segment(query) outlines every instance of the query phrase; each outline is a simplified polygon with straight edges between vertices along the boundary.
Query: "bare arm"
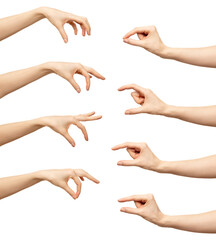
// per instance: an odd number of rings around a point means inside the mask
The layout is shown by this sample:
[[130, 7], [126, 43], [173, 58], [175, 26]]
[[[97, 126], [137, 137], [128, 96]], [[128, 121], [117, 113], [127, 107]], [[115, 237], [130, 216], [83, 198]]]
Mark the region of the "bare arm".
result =
[[69, 82], [75, 90], [79, 93], [81, 92], [81, 88], [75, 80], [74, 77], [75, 74], [80, 74], [84, 76], [86, 80], [86, 89], [89, 90], [90, 88], [90, 81], [91, 75], [103, 80], [105, 79], [104, 77], [91, 67], [85, 66], [79, 63], [55, 62], [47, 62], [36, 66], [8, 73], [0, 75], [0, 98], [20, 88], [25, 86], [50, 73], [54, 73], [60, 76]]
[[[155, 26], [145, 26], [143, 27], [138, 27], [132, 30], [126, 34], [123, 38], [125, 43], [132, 45], [141, 47], [150, 52], [163, 58], [176, 60], [182, 62], [194, 65], [206, 67], [210, 67], [215, 68], [216, 66], [216, 46], [205, 47], [199, 48], [175, 48], [167, 47], [162, 41], [159, 35]], [[131, 38], [133, 35], [137, 35], [138, 40]]]
[[145, 113], [157, 115], [161, 115], [169, 117], [177, 118], [182, 120], [198, 124], [209, 126], [216, 126], [216, 106], [194, 107], [184, 107], [172, 106], [165, 103], [159, 98], [149, 89], [143, 88], [135, 84], [129, 84], [119, 88], [119, 92], [128, 89], [132, 89], [136, 91], [131, 94], [135, 102], [140, 105], [139, 107], [126, 110], [124, 114], [134, 114]]
[[77, 27], [77, 23], [81, 27], [82, 31], [82, 35], [85, 36], [87, 32], [88, 35], [92, 34], [91, 33], [91, 28], [87, 18], [75, 15], [74, 14], [61, 11], [60, 10], [47, 7], [41, 7], [27, 12], [12, 16], [1, 19], [0, 20], [0, 40], [2, 40], [8, 37], [29, 26], [44, 18], [47, 18], [52, 25], [56, 27], [64, 41], [66, 44], [68, 41], [68, 36], [65, 31], [64, 28], [64, 24], [67, 23], [71, 25], [74, 30], [76, 36], [78, 31]]
[[192, 232], [207, 233], [216, 233], [216, 211], [213, 211], [199, 214], [189, 215], [183, 215], [169, 216], [162, 213], [157, 204], [153, 195], [151, 194], [147, 194], [145, 195], [135, 195], [119, 199], [119, 202], [123, 203], [125, 202], [134, 201], [136, 208], [126, 207], [121, 208], [122, 212], [131, 214], [135, 214], [141, 217], [150, 222], [162, 227], [168, 227], [188, 231]]
[[32, 120], [21, 122], [13, 123], [2, 125], [0, 127], [0, 146], [15, 140], [33, 132], [43, 127], [48, 127], [61, 135], [74, 147], [75, 143], [74, 139], [70, 136], [68, 130], [71, 124], [76, 125], [82, 132], [86, 141], [88, 141], [88, 135], [86, 129], [82, 123], [81, 125], [81, 121], [92, 121], [97, 120], [102, 118], [102, 116], [94, 116], [95, 112], [93, 112], [86, 114], [82, 114], [74, 116], [52, 116], [44, 117]]
[[[45, 180], [48, 181], [54, 185], [59, 187], [66, 191], [69, 194], [75, 199], [79, 197], [81, 190], [81, 184], [80, 179], [83, 181], [85, 177], [92, 181], [96, 183], [99, 183], [99, 181], [89, 174], [83, 170], [81, 169], [64, 169], [62, 170], [44, 170], [27, 174], [16, 176], [1, 178], [0, 181], [0, 199], [2, 199], [23, 190], [32, 186], [40, 182]], [[76, 194], [68, 185], [68, 183], [69, 179], [73, 179], [76, 185], [77, 185], [77, 189]]]
[[216, 178], [216, 155], [209, 156], [197, 159], [190, 160], [176, 161], [164, 161], [159, 159], [151, 150], [146, 143], [142, 143], [126, 142], [127, 143], [120, 144], [112, 148], [113, 150], [117, 150], [126, 148], [128, 152], [132, 158], [132, 160], [122, 160], [118, 162], [118, 166], [136, 166], [145, 169], [161, 173], [167, 173], [172, 174], [189, 177], [200, 178]]

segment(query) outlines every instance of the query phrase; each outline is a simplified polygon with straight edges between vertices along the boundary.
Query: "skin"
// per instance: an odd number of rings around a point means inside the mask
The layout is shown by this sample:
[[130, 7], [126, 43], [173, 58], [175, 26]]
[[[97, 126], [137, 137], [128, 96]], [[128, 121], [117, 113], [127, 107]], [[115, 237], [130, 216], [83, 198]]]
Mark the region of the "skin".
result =
[[[81, 169], [60, 169], [62, 170], [56, 169], [58, 170], [44, 170], [27, 174], [16, 176], [1, 178], [0, 179], [0, 199], [2, 199], [34, 185], [42, 181], [47, 181], [56, 186], [61, 188], [67, 192], [73, 199], [77, 199], [79, 196], [81, 192], [81, 187], [82, 185], [80, 179], [84, 182], [84, 177], [98, 184], [100, 180], [98, 180], [85, 171]], [[69, 187], [68, 182], [71, 178], [75, 183], [77, 187], [76, 193]]]
[[68, 131], [71, 124], [76, 125], [82, 132], [86, 141], [88, 141], [88, 135], [85, 126], [80, 123], [83, 121], [91, 121], [98, 120], [102, 118], [102, 116], [94, 116], [95, 112], [91, 112], [91, 113], [72, 116], [53, 116], [43, 117], [27, 121], [7, 124], [3, 125], [0, 126], [0, 146], [20, 138], [31, 133], [44, 127], [49, 127], [49, 128], [63, 136], [73, 147], [75, 147], [75, 143], [74, 139], [70, 136]]
[[75, 80], [74, 77], [75, 74], [79, 74], [84, 76], [86, 80], [86, 86], [87, 92], [90, 88], [90, 79], [94, 76], [99, 79], [104, 80], [106, 79], [95, 70], [91, 67], [85, 66], [79, 63], [56, 62], [47, 62], [49, 63], [44, 63], [37, 66], [4, 74], [0, 75], [0, 96], [1, 98], [12, 92], [29, 84], [44, 76], [49, 74], [54, 73], [60, 76], [69, 82], [78, 93], [82, 92], [80, 87]]
[[79, 25], [82, 31], [82, 36], [91, 35], [91, 28], [87, 18], [80, 16], [75, 15], [71, 13], [64, 12], [57, 9], [46, 7], [41, 7], [27, 12], [12, 16], [1, 19], [0, 20], [0, 40], [2, 40], [39, 21], [45, 18], [54, 26], [56, 27], [65, 43], [69, 42], [68, 41], [68, 36], [64, 30], [64, 26], [66, 23], [71, 25], [74, 30], [75, 35], [77, 35], [78, 31], [77, 25]]
[[[167, 59], [171, 59], [193, 65], [206, 67], [210, 67], [215, 68], [216, 66], [216, 46], [205, 47], [199, 48], [172, 48], [165, 45], [162, 41], [155, 26], [146, 26], [142, 27], [137, 27], [130, 31], [123, 37], [123, 41], [128, 44], [135, 46], [141, 47], [150, 52], [160, 57]], [[137, 40], [132, 37], [137, 34], [138, 40]]]
[[154, 154], [146, 143], [142, 143], [126, 142], [127, 143], [120, 144], [113, 147], [112, 150], [126, 149], [133, 160], [120, 160], [117, 164], [120, 166], [134, 166], [153, 171], [160, 173], [167, 173], [172, 174], [189, 177], [200, 178], [216, 178], [216, 155], [209, 156], [197, 159], [190, 160], [176, 161], [171, 161], [173, 162], [161, 160]]
[[130, 84], [121, 87], [117, 90], [122, 91], [130, 89], [135, 90], [131, 94], [134, 100], [139, 106], [139, 107], [126, 110], [124, 113], [130, 115], [135, 114], [146, 113], [156, 115], [161, 115], [174, 118], [180, 119], [185, 121], [202, 125], [211, 126], [216, 127], [216, 105], [211, 106], [197, 107], [182, 107], [169, 105], [165, 103], [159, 98], [154, 94], [152, 90], [141, 87], [135, 84]]
[[171, 216], [163, 214], [159, 208], [157, 204], [153, 195], [151, 194], [144, 195], [135, 195], [119, 199], [118, 202], [123, 203], [133, 201], [135, 204], [136, 208], [126, 207], [121, 207], [121, 212], [138, 215], [146, 220], [155, 224], [162, 227], [166, 227], [178, 229], [187, 231], [203, 233], [216, 233], [216, 227], [215, 223], [216, 219], [216, 211], [212, 211], [204, 213], [189, 215], [181, 215]]

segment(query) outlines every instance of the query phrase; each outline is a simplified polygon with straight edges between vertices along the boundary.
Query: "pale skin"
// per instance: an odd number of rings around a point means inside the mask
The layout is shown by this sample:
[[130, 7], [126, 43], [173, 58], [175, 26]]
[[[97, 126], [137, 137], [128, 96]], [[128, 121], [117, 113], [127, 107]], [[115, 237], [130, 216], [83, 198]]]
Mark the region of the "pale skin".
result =
[[123, 86], [118, 89], [119, 91], [130, 90], [135, 90], [131, 94], [134, 100], [139, 106], [139, 107], [126, 110], [125, 113], [129, 115], [136, 114], [144, 113], [156, 115], [161, 115], [165, 116], [180, 119], [189, 122], [207, 126], [211, 126], [216, 127], [216, 105], [209, 106], [197, 107], [185, 107], [175, 106], [169, 105], [164, 102], [158, 97], [156, 95], [152, 90], [139, 86], [135, 84], [129, 84], [124, 86]]
[[162, 227], [166, 227], [178, 229], [187, 231], [203, 233], [216, 233], [216, 224], [215, 226], [216, 218], [216, 211], [212, 211], [204, 213], [189, 215], [180, 215], [172, 216], [166, 215], [162, 213], [157, 204], [153, 195], [151, 194], [144, 195], [135, 195], [119, 199], [118, 202], [123, 203], [133, 201], [135, 204], [135, 208], [127, 207], [122, 207], [121, 212], [138, 215], [146, 220], [155, 224]]
[[75, 141], [70, 135], [68, 131], [70, 126], [73, 125], [77, 126], [82, 132], [86, 141], [88, 141], [88, 136], [87, 131], [85, 127], [81, 122], [84, 121], [92, 121], [101, 119], [102, 117], [101, 115], [97, 116], [95, 116], [95, 112], [90, 113], [71, 116], [48, 116], [22, 122], [12, 123], [7, 124], [3, 125], [0, 126], [0, 146], [13, 141], [38, 130], [44, 127], [48, 127], [54, 131], [61, 135], [74, 147], [75, 147]]
[[112, 150], [116, 150], [125, 149], [127, 150], [132, 159], [133, 160], [121, 160], [116, 163], [120, 166], [134, 166], [153, 171], [160, 173], [165, 173], [172, 174], [189, 177], [200, 178], [216, 178], [216, 155], [209, 156], [197, 159], [190, 160], [174, 161], [165, 161], [158, 158], [151, 150], [147, 144], [142, 142], [138, 143], [134, 142], [127, 142], [120, 144], [113, 147]]
[[[84, 181], [84, 177], [98, 184], [100, 180], [98, 180], [85, 171], [81, 169], [56, 169], [54, 170], [43, 170], [35, 172], [22, 175], [0, 178], [0, 199], [6, 198], [7, 197], [16, 193], [32, 186], [42, 181], [47, 181], [56, 186], [61, 188], [67, 192], [73, 199], [77, 199], [81, 193], [81, 189], [82, 185], [81, 181]], [[69, 186], [68, 183], [71, 178], [75, 183], [77, 187], [76, 191], [72, 190]]]
[[0, 19], [0, 40], [7, 38], [12, 35], [41, 20], [45, 18], [58, 30], [64, 42], [67, 43], [68, 41], [68, 36], [64, 29], [64, 25], [67, 24], [71, 25], [74, 31], [74, 34], [77, 35], [78, 31], [77, 25], [79, 25], [81, 29], [83, 36], [91, 35], [91, 28], [87, 18], [70, 13], [61, 11], [57, 9], [46, 7], [41, 7], [24, 13]]
[[[176, 60], [181, 62], [198, 66], [208, 67], [215, 68], [216, 66], [216, 46], [203, 47], [199, 48], [172, 48], [165, 45], [161, 39], [155, 26], [145, 26], [143, 27], [137, 27], [130, 31], [123, 37], [123, 41], [128, 44], [135, 46], [141, 47], [150, 52], [156, 55], [166, 59], [171, 59]], [[137, 35], [138, 39], [134, 39], [134, 35]]]
[[75, 90], [79, 93], [82, 91], [79, 85], [76, 81], [74, 77], [75, 74], [79, 74], [85, 77], [86, 83], [86, 90], [88, 91], [90, 88], [90, 80], [93, 76], [101, 80], [105, 80], [105, 78], [93, 68], [83, 65], [79, 63], [61, 62], [48, 62], [36, 66], [8, 73], [0, 75], [0, 98], [1, 98], [12, 92], [29, 84], [44, 76], [49, 74], [54, 73], [63, 78], [70, 83]]

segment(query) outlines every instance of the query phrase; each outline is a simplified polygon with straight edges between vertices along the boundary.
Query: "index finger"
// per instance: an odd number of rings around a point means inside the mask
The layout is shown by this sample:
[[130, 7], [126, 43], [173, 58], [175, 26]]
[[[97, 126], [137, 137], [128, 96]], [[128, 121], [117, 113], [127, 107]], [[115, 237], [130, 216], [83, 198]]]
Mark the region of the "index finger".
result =
[[135, 34], [139, 33], [143, 33], [147, 32], [145, 33], [149, 32], [149, 31], [148, 27], [137, 27], [127, 33], [125, 34], [123, 38], [128, 38]]
[[105, 77], [99, 73], [94, 69], [89, 67], [85, 67], [88, 72], [89, 73], [96, 77], [100, 79], [105, 80]]
[[131, 195], [133, 196], [123, 197], [125, 198], [121, 198], [117, 201], [121, 202], [136, 201], [140, 201], [145, 200], [145, 199], [143, 195]]
[[83, 176], [96, 183], [98, 184], [101, 182], [99, 180], [95, 178], [87, 172], [85, 171], [83, 171]]
[[129, 142], [125, 142], [125, 143], [120, 144], [113, 147], [112, 150], [117, 150], [129, 147], [130, 148], [138, 148], [136, 144], [134, 143]]
[[134, 84], [129, 84], [127, 85], [121, 86], [121, 87], [117, 89], [120, 91], [121, 91], [129, 89], [133, 89], [138, 92], [142, 92], [143, 88], [138, 85]]
[[79, 179], [77, 178], [79, 177], [74, 177], [73, 179], [75, 183], [77, 186], [76, 198], [78, 198], [81, 192], [81, 189], [82, 185]]

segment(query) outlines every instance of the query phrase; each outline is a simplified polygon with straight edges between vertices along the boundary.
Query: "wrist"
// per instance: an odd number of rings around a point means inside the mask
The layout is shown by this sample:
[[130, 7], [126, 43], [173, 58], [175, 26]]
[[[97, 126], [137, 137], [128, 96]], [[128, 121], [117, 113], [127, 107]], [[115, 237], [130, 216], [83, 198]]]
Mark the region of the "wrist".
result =
[[54, 68], [55, 64], [54, 62], [47, 62], [40, 65], [41, 66], [41, 70], [45, 72], [46, 72], [46, 74], [54, 73], [55, 72]]
[[45, 170], [40, 170], [33, 173], [33, 179], [34, 179], [39, 182], [42, 181], [46, 180], [45, 174]]
[[48, 119], [50, 117], [42, 117], [38, 118], [32, 121], [35, 121], [35, 124], [41, 127], [45, 127], [49, 125], [48, 122], [49, 122]]
[[162, 216], [158, 222], [157, 225], [161, 227], [171, 227], [172, 223], [171, 225], [172, 219], [172, 217], [164, 214], [162, 214]]
[[166, 104], [161, 113], [161, 115], [168, 117], [175, 117], [176, 115], [177, 109], [178, 107]]
[[38, 8], [37, 8], [31, 11], [35, 12], [34, 13], [34, 14], [38, 19], [39, 20], [40, 20], [46, 17], [45, 15], [45, 11], [46, 7], [40, 7]]

